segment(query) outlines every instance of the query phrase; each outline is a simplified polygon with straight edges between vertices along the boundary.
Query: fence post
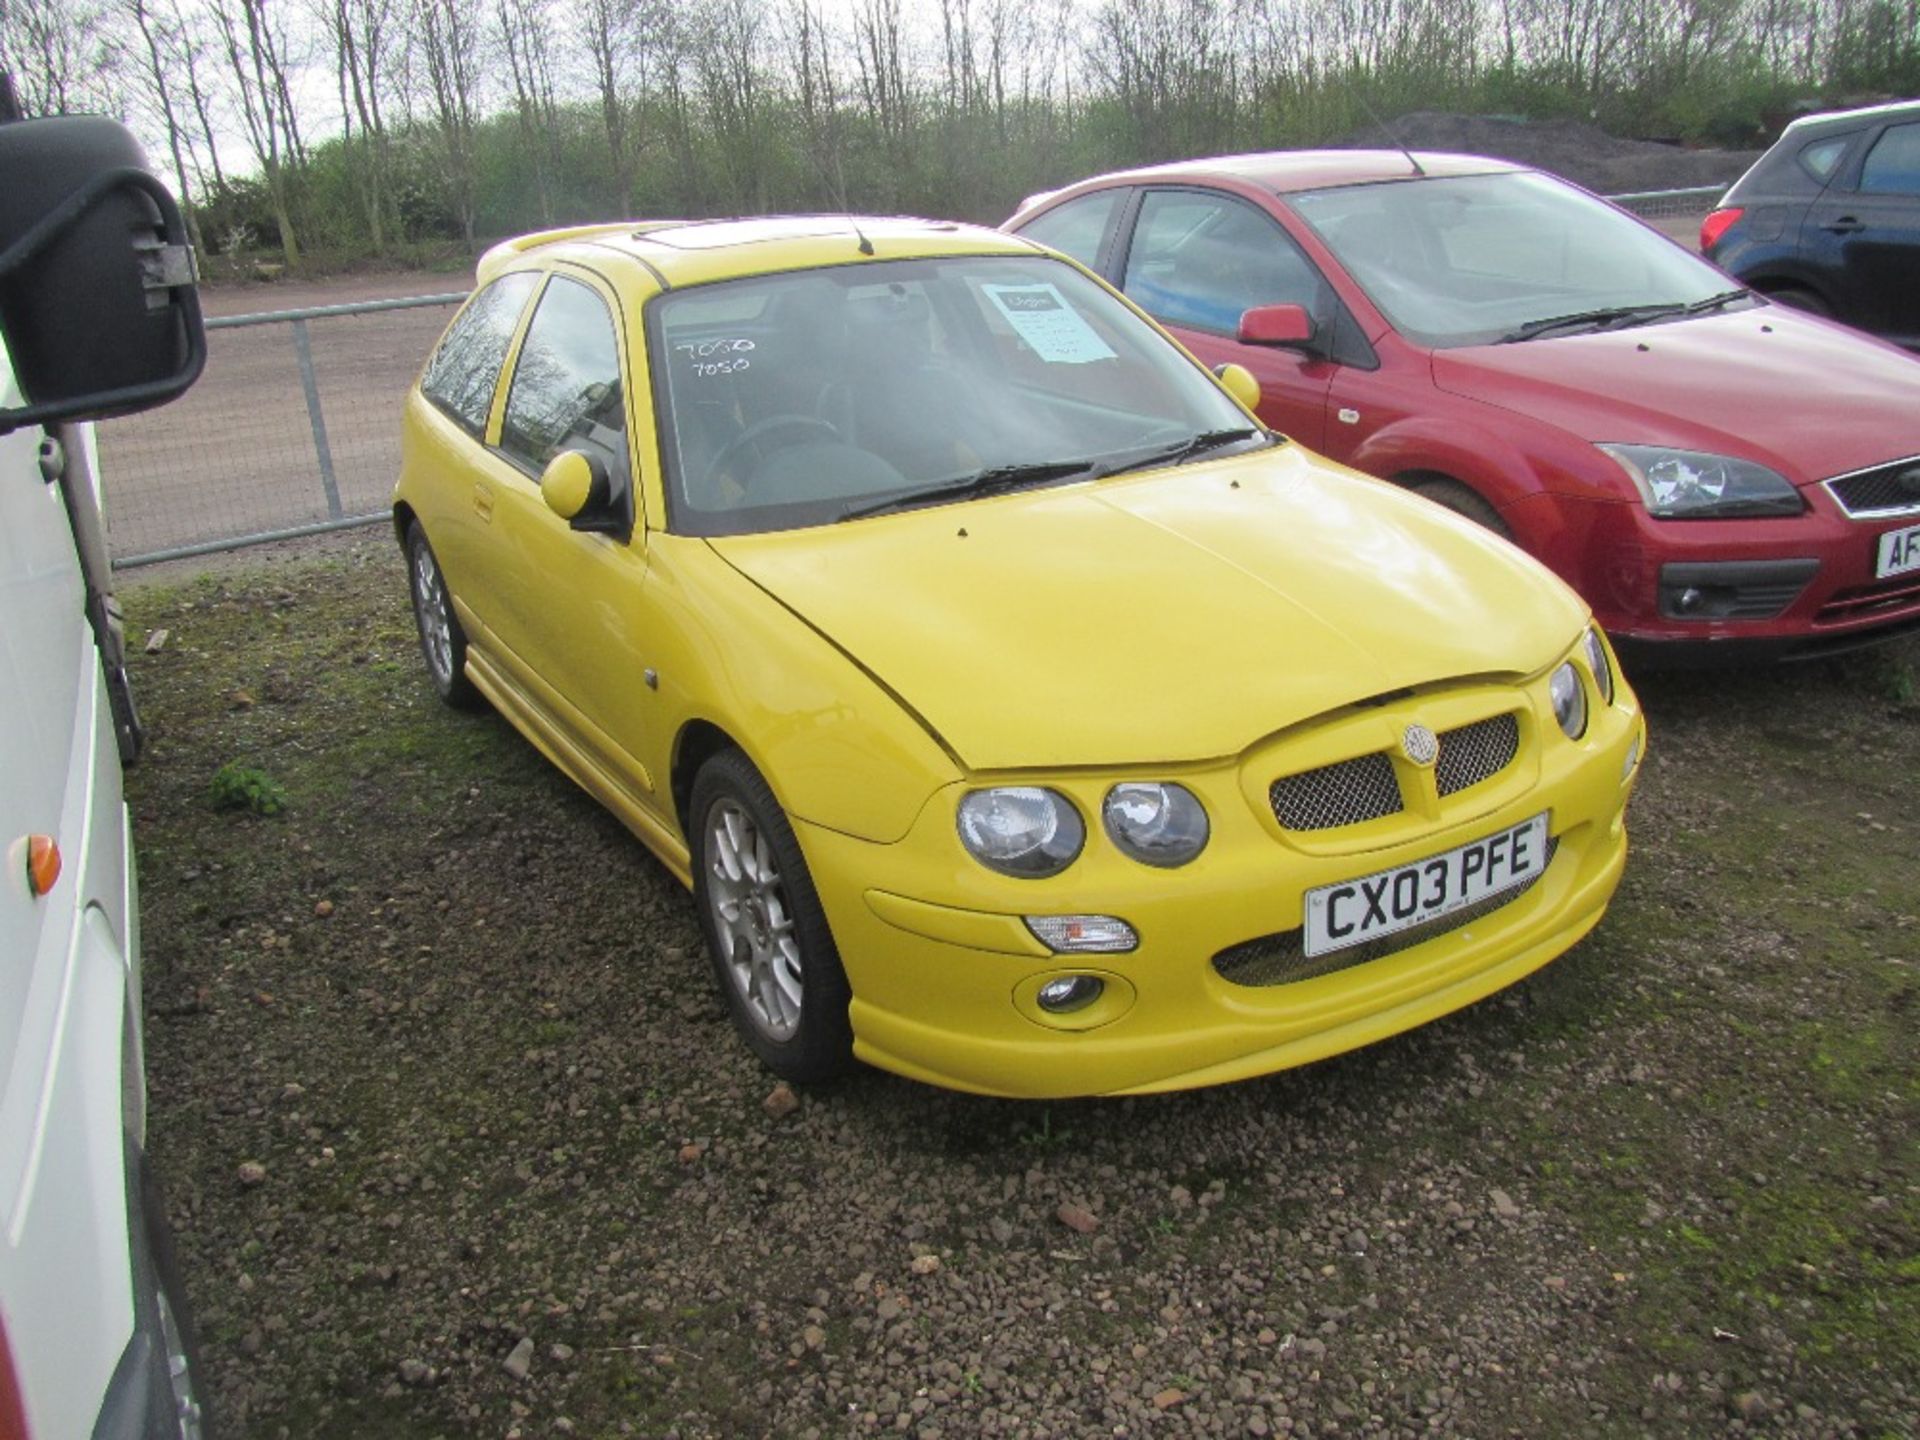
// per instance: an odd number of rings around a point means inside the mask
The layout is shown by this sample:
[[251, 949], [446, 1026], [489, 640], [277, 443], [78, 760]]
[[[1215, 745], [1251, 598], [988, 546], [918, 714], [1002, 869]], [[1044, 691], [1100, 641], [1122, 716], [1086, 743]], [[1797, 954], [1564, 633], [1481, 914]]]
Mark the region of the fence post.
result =
[[302, 317], [291, 321], [292, 337], [298, 360], [319, 471], [327, 502], [329, 519], [342, 519], [343, 509], [332, 459], [312, 358], [306, 319]]

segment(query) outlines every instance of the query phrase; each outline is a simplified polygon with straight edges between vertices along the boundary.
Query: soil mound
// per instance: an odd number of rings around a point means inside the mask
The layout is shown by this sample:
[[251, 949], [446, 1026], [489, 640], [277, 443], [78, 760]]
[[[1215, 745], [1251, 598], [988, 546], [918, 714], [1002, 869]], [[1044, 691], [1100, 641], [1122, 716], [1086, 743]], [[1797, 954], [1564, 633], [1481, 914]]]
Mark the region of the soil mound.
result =
[[1617, 138], [1586, 122], [1568, 119], [1532, 120], [1515, 116], [1480, 116], [1424, 111], [1410, 113], [1390, 122], [1391, 140], [1381, 126], [1371, 125], [1333, 143], [1336, 148], [1380, 148], [1398, 141], [1413, 149], [1492, 156], [1548, 170], [1604, 195], [1732, 184], [1762, 152], [1747, 150], [1688, 149], [1675, 144]]

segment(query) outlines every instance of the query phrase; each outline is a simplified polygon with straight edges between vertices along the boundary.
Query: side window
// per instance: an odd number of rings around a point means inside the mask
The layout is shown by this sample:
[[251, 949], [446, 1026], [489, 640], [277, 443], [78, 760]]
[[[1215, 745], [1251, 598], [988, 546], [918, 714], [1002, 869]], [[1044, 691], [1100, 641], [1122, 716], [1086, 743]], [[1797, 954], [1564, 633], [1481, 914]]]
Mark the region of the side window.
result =
[[555, 275], [542, 296], [515, 364], [500, 440], [501, 450], [538, 473], [563, 449], [586, 449], [625, 469], [625, 401], [621, 385], [618, 348], [611, 316], [598, 293], [582, 283]]
[[1064, 253], [1091, 269], [1096, 266], [1101, 244], [1115, 210], [1126, 191], [1114, 189], [1079, 198], [1049, 211], [1026, 226], [1019, 232], [1025, 237]]
[[522, 310], [539, 277], [532, 273], [515, 273], [495, 281], [472, 300], [448, 329], [426, 370], [420, 385], [425, 396], [476, 436], [484, 432], [498, 377]]
[[1124, 292], [1162, 322], [1233, 335], [1243, 311], [1260, 305], [1297, 303], [1317, 314], [1322, 310], [1325, 281], [1279, 226], [1249, 205], [1230, 197], [1179, 191], [1148, 193], [1141, 208], [1127, 262]]
[[1859, 189], [1863, 192], [1908, 195], [1920, 195], [1920, 122], [1889, 126], [1865, 158]]
[[1851, 135], [1837, 138], [1817, 141], [1807, 145], [1800, 150], [1797, 158], [1802, 168], [1813, 178], [1823, 184], [1830, 180], [1851, 141]]

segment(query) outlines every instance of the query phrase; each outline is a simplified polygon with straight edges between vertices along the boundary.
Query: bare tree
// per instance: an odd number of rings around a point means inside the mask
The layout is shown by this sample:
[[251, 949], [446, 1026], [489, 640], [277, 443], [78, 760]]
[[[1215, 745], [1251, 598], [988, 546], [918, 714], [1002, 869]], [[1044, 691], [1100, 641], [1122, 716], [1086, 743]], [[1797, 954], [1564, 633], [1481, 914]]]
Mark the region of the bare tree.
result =
[[292, 108], [288, 73], [293, 63], [284, 12], [270, 9], [270, 0], [211, 0], [211, 9], [233, 84], [232, 93], [251, 151], [260, 166], [287, 264], [296, 267], [301, 256], [293, 219], [292, 192], [295, 178], [306, 159]]
[[402, 27], [398, 0], [321, 0], [320, 19], [332, 45], [342, 121], [342, 143], [367, 226], [371, 246], [376, 255], [385, 249], [391, 146], [383, 102], [389, 83], [389, 55]]
[[485, 94], [478, 15], [462, 0], [414, 0], [412, 16], [415, 42], [430, 85], [431, 111], [446, 166], [449, 197], [468, 249], [476, 245], [476, 134]]
[[23, 109], [29, 114], [62, 114], [115, 108], [103, 79], [110, 69], [105, 62], [108, 49], [107, 8], [100, 0], [0, 0], [0, 68], [12, 74]]
[[554, 221], [550, 181], [557, 166], [556, 144], [559, 122], [552, 71], [552, 24], [550, 0], [495, 0], [496, 38], [507, 61], [519, 133], [532, 164], [541, 219], [548, 226]]
[[693, 65], [708, 128], [717, 146], [729, 183], [731, 205], [742, 210], [760, 211], [767, 207], [767, 175], [762, 145], [769, 99], [763, 67], [765, 16], [758, 0], [707, 0], [700, 10], [694, 36]]
[[193, 246], [202, 254], [206, 251], [192, 197], [194, 189], [189, 183], [186, 157], [191, 148], [184, 115], [175, 99], [181, 40], [177, 24], [166, 15], [156, 14], [151, 0], [124, 0], [126, 17], [132, 22], [140, 43], [128, 47], [135, 84], [156, 107], [170, 157], [178, 197]]
[[638, 123], [637, 108], [629, 97], [644, 44], [640, 31], [644, 21], [638, 0], [576, 0], [574, 19], [577, 33], [592, 68], [595, 98], [614, 179], [616, 207], [622, 215], [634, 213], [634, 173]]
[[846, 118], [833, 61], [833, 34], [819, 0], [790, 0], [787, 18], [788, 37], [797, 84], [795, 93], [812, 169], [829, 194], [834, 208], [844, 210], [849, 208], [846, 174]]

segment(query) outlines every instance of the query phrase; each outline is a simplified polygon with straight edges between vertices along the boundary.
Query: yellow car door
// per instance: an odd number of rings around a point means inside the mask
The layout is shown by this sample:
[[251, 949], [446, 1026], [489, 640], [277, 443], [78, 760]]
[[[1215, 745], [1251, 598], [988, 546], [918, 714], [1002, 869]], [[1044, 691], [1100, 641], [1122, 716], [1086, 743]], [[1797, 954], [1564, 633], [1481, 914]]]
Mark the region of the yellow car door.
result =
[[[487, 619], [520, 702], [577, 780], [604, 797], [609, 787], [647, 810], [659, 811], [653, 778], [641, 759], [656, 706], [647, 681], [646, 533], [629, 455], [629, 394], [618, 308], [594, 276], [570, 272], [549, 276], [514, 358], [489, 464], [475, 479], [485, 491], [495, 614]], [[584, 455], [608, 483], [609, 495], [570, 520], [542, 497], [541, 477], [556, 456]]]

